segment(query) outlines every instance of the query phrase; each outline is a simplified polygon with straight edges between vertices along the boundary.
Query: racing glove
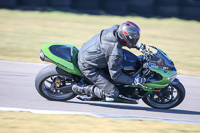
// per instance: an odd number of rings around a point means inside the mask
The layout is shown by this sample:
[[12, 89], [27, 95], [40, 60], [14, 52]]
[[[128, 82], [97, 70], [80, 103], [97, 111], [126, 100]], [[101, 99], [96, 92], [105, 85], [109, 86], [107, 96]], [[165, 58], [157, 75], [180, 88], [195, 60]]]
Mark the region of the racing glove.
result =
[[142, 43], [137, 43], [136, 45], [136, 49], [142, 51], [146, 49], [146, 45]]
[[140, 86], [144, 84], [146, 80], [145, 78], [137, 77], [135, 77], [134, 82], [130, 85], [133, 85]]

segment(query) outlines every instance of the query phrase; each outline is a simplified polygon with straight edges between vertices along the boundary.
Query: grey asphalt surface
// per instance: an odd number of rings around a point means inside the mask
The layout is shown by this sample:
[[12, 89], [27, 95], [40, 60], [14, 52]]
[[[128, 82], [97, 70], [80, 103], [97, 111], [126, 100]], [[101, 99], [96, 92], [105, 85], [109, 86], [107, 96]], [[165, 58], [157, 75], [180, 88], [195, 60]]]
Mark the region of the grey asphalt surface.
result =
[[48, 64], [26, 63], [22, 62], [0, 61], [0, 107], [8, 107], [19, 108], [32, 109], [51, 110], [68, 111], [83, 112], [97, 114], [104, 116], [124, 117], [129, 118], [160, 119], [165, 120], [186, 121], [190, 121], [200, 123], [200, 88], [198, 84], [200, 81], [200, 77], [178, 76], [179, 80], [182, 82], [186, 89], [186, 95], [185, 99], [181, 105], [172, 109], [168, 110], [153, 109], [144, 104], [141, 99], [139, 104], [134, 105], [130, 104], [115, 103], [97, 102], [89, 101], [91, 102], [84, 102], [79, 100], [75, 98], [69, 101], [63, 102], [49, 101], [39, 95], [35, 88], [34, 83], [36, 74], [44, 67]]

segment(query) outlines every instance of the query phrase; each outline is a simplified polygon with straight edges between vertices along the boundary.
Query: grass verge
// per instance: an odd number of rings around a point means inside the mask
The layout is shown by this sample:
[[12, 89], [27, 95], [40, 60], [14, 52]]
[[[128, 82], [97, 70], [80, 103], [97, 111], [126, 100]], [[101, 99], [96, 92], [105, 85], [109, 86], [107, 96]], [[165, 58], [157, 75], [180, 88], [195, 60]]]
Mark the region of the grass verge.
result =
[[112, 133], [166, 133], [195, 133], [200, 132], [200, 126], [197, 124], [184, 124], [160, 122], [156, 121], [142, 120], [122, 119], [106, 118], [95, 117], [82, 115], [53, 115], [35, 114], [27, 112], [6, 112], [0, 111], [0, 133], [23, 133], [21, 132], [30, 133], [86, 133], [101, 133], [103, 132]]
[[[82, 14], [78, 14], [58, 12], [55, 11], [53, 12], [21, 11], [0, 9], [0, 60], [22, 61], [31, 62], [41, 62], [39, 58], [39, 52], [41, 46], [47, 43], [55, 43], [57, 42], [73, 44], [80, 48], [82, 44], [88, 40], [94, 35], [98, 33], [103, 29], [107, 28], [115, 24], [120, 24], [127, 20], [136, 22], [140, 27], [142, 31], [141, 36], [140, 42], [141, 42], [158, 47], [165, 51], [174, 62], [178, 70], [179, 74], [196, 76], [200, 76], [200, 44], [199, 46], [200, 38], [200, 23], [196, 21], [192, 21], [184, 20], [173, 18], [162, 19], [156, 18], [146, 18], [134, 16], [123, 16], [125, 17], [117, 16], [101, 16]], [[135, 50], [130, 50], [138, 55], [140, 53]]]

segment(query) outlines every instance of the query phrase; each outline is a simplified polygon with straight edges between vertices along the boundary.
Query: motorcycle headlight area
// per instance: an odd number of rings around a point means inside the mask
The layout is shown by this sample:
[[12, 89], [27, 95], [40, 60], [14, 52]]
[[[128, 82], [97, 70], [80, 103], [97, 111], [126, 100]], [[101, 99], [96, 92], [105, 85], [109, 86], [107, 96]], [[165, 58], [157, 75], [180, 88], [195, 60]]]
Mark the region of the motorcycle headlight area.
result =
[[167, 79], [171, 82], [176, 78], [177, 74], [176, 74], [172, 76], [167, 78]]

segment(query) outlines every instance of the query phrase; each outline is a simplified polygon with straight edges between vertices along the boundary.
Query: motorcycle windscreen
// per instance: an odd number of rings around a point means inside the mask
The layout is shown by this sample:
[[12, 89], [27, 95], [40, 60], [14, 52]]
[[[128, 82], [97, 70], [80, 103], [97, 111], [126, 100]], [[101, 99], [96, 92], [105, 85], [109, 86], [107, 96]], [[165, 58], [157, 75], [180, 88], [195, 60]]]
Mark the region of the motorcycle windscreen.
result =
[[176, 70], [174, 66], [173, 60], [172, 62], [171, 59], [166, 55], [168, 54], [165, 54], [162, 50], [158, 49], [157, 48], [157, 52], [158, 53], [154, 54], [153, 58], [151, 58], [149, 62], [153, 65], [154, 64], [161, 68], [168, 70]]

